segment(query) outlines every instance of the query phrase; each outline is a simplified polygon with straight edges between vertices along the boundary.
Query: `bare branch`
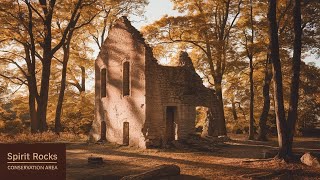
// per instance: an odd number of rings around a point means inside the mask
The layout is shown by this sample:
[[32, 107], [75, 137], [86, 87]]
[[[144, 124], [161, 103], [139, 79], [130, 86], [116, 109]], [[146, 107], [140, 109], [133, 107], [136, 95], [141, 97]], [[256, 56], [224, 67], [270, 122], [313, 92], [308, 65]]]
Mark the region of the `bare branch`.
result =
[[53, 54], [60, 49], [63, 44], [64, 44], [67, 37], [68, 33], [70, 33], [70, 29], [75, 27], [76, 24], [80, 16], [80, 14], [78, 12], [81, 6], [82, 2], [82, 0], [78, 0], [78, 1], [72, 14], [68, 24], [66, 28], [63, 33], [62, 37], [59, 43], [53, 48], [52, 53]]
[[285, 15], [292, 5], [292, 3], [293, 5], [292, 0], [289, 0], [287, 4], [286, 3], [286, 7], [285, 10], [280, 14], [277, 24], [279, 28], [279, 26], [280, 24]]
[[22, 84], [20, 85], [19, 86], [12, 94], [13, 95], [25, 84]]
[[98, 13], [93, 16], [87, 21], [83, 23], [78, 26], [74, 27], [75, 30], [83, 27], [84, 26], [85, 26], [91, 23], [92, 21], [99, 13]]
[[[21, 78], [15, 77], [6, 76], [6, 75], [0, 73], [0, 76], [7, 79], [11, 82], [15, 84], [21, 85], [22, 84], [28, 85], [26, 82], [26, 80], [22, 80]], [[19, 81], [20, 82], [22, 83], [18, 83], [14, 81], [14, 79]]]
[[239, 0], [238, 6], [238, 10], [236, 15], [233, 19], [230, 25], [228, 30], [227, 31], [225, 35], [224, 40], [228, 37], [233, 26], [235, 22], [235, 21], [240, 13], [240, 9], [242, 2], [242, 0]]
[[45, 20], [43, 16], [42, 16], [38, 10], [33, 7], [31, 3], [26, 0], [24, 0], [25, 4], [29, 6], [30, 6], [31, 9], [41, 18], [44, 23]]
[[59, 63], [63, 64], [63, 61], [58, 58], [55, 56], [52, 57], [57, 60]]
[[0, 58], [0, 60], [3, 60], [9, 63], [11, 63], [15, 65], [17, 68], [18, 66], [18, 69], [22, 72], [25, 77], [27, 77], [28, 76], [24, 69], [16, 62], [12, 59], [8, 58]]

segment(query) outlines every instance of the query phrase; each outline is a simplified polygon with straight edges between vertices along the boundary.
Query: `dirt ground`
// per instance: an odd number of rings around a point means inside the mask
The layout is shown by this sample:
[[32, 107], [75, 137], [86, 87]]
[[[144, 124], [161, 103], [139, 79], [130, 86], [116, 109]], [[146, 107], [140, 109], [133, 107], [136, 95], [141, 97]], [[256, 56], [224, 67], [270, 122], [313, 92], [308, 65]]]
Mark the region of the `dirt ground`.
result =
[[[223, 142], [217, 142], [217, 140], [199, 142], [198, 140], [176, 145], [176, 148], [160, 149], [148, 149], [146, 150], [110, 144], [101, 144], [73, 143], [67, 145], [67, 179], [100, 180], [108, 180], [119, 179], [124, 176], [143, 172], [159, 165], [166, 164], [173, 164], [178, 165], [181, 169], [181, 176], [166, 178], [167, 179], [184, 179], [188, 180], [213, 179], [320, 179], [320, 169], [306, 166], [297, 161], [291, 163], [281, 162], [270, 159], [264, 159], [264, 154], [271, 155], [276, 151], [277, 147], [276, 139], [271, 139], [267, 142], [247, 141], [245, 136], [241, 135], [229, 135], [231, 140]], [[320, 137], [316, 138], [305, 138], [295, 138], [294, 151], [298, 154], [305, 152], [310, 152], [320, 153]], [[97, 157], [101, 157], [105, 160], [103, 165], [88, 165], [86, 159], [91, 156]], [[204, 145], [209, 143], [211, 145]]]

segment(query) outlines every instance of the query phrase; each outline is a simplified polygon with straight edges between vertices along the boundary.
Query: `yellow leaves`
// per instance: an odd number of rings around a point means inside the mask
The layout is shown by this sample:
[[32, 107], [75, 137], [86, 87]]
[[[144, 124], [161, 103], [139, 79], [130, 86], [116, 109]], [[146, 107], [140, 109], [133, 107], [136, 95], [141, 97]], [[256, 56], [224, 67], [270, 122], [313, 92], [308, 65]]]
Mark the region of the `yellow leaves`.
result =
[[237, 21], [237, 27], [242, 28], [249, 25], [249, 18], [244, 16], [240, 16], [238, 20]]
[[184, 13], [188, 15], [198, 15], [203, 13], [204, 12], [212, 11], [213, 8], [217, 1], [198, 0], [172, 0], [172, 1], [174, 4], [174, 9], [181, 13]]

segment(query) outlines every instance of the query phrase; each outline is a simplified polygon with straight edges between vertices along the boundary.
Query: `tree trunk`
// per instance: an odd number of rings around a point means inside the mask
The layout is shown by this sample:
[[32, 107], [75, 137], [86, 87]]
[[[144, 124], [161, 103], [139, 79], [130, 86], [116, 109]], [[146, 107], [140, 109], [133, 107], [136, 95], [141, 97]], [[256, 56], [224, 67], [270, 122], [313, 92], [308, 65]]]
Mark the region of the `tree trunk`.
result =
[[242, 111], [242, 115], [243, 115], [245, 121], [247, 121], [246, 114], [244, 110], [241, 106], [241, 103], [240, 102], [236, 102], [237, 105], [238, 103], [238, 108]]
[[[222, 46], [219, 46], [219, 55], [220, 59], [217, 63], [217, 70], [215, 70], [213, 62], [211, 49], [208, 35], [209, 34], [205, 33], [206, 45], [206, 52], [208, 59], [208, 63], [210, 67], [210, 72], [212, 76], [214, 79], [214, 84], [216, 92], [217, 100], [215, 99], [213, 100], [218, 102], [218, 109], [219, 117], [216, 119], [214, 128], [213, 126], [212, 129], [212, 135], [217, 136], [222, 135], [226, 135], [226, 128], [225, 121], [224, 108], [222, 94], [222, 83], [221, 85], [222, 79], [221, 67], [222, 51]], [[213, 125], [213, 123], [210, 124]]]
[[265, 71], [265, 75], [263, 89], [263, 94], [264, 102], [262, 112], [260, 117], [259, 124], [258, 140], [261, 141], [267, 141], [267, 138], [266, 133], [267, 135], [266, 128], [266, 124], [270, 108], [270, 94], [269, 96], [270, 89], [270, 85], [272, 77], [272, 73], [270, 72], [269, 71], [269, 58], [268, 56], [266, 60]]
[[31, 49], [31, 53], [29, 47], [30, 46], [24, 45], [24, 47], [26, 58], [25, 57], [26, 61], [28, 70], [28, 74], [26, 77], [28, 83], [29, 99], [29, 109], [30, 119], [31, 133], [37, 133], [39, 129], [39, 119], [37, 118], [36, 99], [38, 96], [37, 87], [37, 83], [35, 75], [35, 65], [34, 48]]
[[56, 109], [55, 122], [55, 132], [57, 133], [61, 132], [62, 128], [61, 123], [61, 115], [63, 103], [65, 91], [66, 85], [66, 81], [67, 67], [69, 56], [69, 48], [65, 47], [63, 47], [64, 55], [63, 65], [61, 79], [61, 83], [59, 95]]
[[[39, 128], [39, 132], [43, 132], [47, 130], [47, 124], [46, 119], [47, 111], [48, 99], [49, 87], [50, 77], [51, 67], [51, 63], [53, 56], [51, 40], [52, 42], [52, 33], [51, 28], [52, 24], [53, 10], [55, 3], [53, 0], [52, 4], [50, 1], [50, 7], [47, 7], [47, 2], [45, 1], [40, 1], [40, 4], [44, 6], [43, 8], [45, 17], [46, 17], [43, 23], [44, 33], [43, 45], [42, 46], [43, 50], [42, 55], [43, 53], [42, 66], [41, 84], [40, 91], [40, 95], [38, 101], [37, 99], [38, 107], [37, 117], [39, 118], [40, 127]], [[48, 9], [51, 8], [53, 9]]]
[[233, 96], [231, 101], [232, 107], [232, 112], [234, 121], [237, 121], [238, 119], [236, 108], [236, 104], [234, 100], [234, 98]]
[[65, 93], [66, 83], [66, 77], [68, 68], [67, 67], [69, 59], [70, 53], [70, 45], [73, 33], [73, 30], [71, 30], [67, 38], [65, 44], [61, 47], [63, 47], [63, 54], [64, 52], [63, 61], [63, 65], [61, 79], [61, 83], [58, 101], [56, 110], [55, 123], [55, 131], [56, 133], [60, 133], [62, 129], [61, 120], [61, 115], [64, 97]]
[[27, 28], [30, 40], [30, 42], [28, 43], [22, 43], [24, 47], [25, 55], [25, 59], [27, 66], [28, 72], [26, 76], [27, 82], [28, 80], [29, 100], [29, 107], [30, 119], [31, 133], [35, 133], [38, 132], [40, 125], [36, 107], [36, 98], [38, 98], [37, 84], [37, 80], [35, 76], [35, 67], [36, 63], [35, 50], [35, 43], [33, 33], [33, 24], [32, 19], [33, 21], [33, 15], [31, 6], [30, 2], [25, 1], [26, 4], [28, 9], [28, 28]]
[[226, 127], [226, 123], [224, 110], [224, 106], [222, 88], [222, 81], [223, 77], [224, 65], [223, 65], [225, 60], [223, 54], [224, 56], [225, 51], [224, 47], [225, 41], [224, 41], [222, 36], [220, 36], [219, 44], [217, 48], [218, 54], [217, 63], [217, 67], [215, 76], [215, 84], [216, 92], [218, 97], [218, 101], [220, 112], [220, 116], [219, 120], [217, 124], [218, 128], [218, 135], [227, 135]]
[[254, 36], [253, 17], [253, 7], [252, 0], [250, 0], [250, 15], [251, 33], [251, 37], [250, 41], [251, 45], [249, 48], [247, 47], [248, 56], [249, 60], [249, 65], [250, 71], [249, 75], [250, 83], [250, 110], [249, 131], [249, 135], [248, 139], [251, 140], [255, 139], [254, 138], [254, 132], [255, 134], [254, 125], [254, 88], [253, 71], [254, 73], [253, 60], [253, 50]]
[[222, 93], [221, 80], [218, 80], [221, 78], [216, 78], [214, 79], [219, 79], [215, 81], [215, 87], [218, 103], [218, 108], [220, 115], [218, 119], [216, 124], [215, 124], [217, 127], [217, 134], [218, 136], [223, 135], [227, 135], [226, 129], [226, 125], [224, 111], [224, 107]]
[[250, 61], [249, 60], [250, 68], [250, 75], [249, 73], [250, 79], [250, 118], [249, 123], [250, 121], [249, 126], [249, 135], [248, 139], [251, 140], [255, 139], [254, 138], [254, 93], [253, 70], [253, 60], [251, 55], [249, 59]]
[[279, 55], [279, 51], [278, 30], [276, 16], [277, 0], [269, 0], [269, 4], [268, 15], [269, 24], [270, 52], [271, 52], [270, 57], [272, 62], [273, 68], [274, 90], [274, 100], [275, 108], [276, 120], [278, 135], [279, 151], [277, 157], [281, 159], [286, 158], [287, 152], [287, 145], [288, 147], [287, 138], [287, 127], [285, 115], [283, 96], [282, 75], [280, 58]]
[[42, 70], [41, 83], [40, 96], [38, 101], [38, 116], [40, 125], [39, 127], [39, 131], [42, 132], [46, 131], [47, 129], [47, 123], [46, 118], [47, 112], [48, 98], [49, 86], [51, 67], [51, 59], [49, 58], [44, 62], [43, 63]]
[[301, 38], [302, 34], [301, 23], [301, 7], [300, 0], [295, 0], [295, 4], [293, 13], [294, 23], [294, 36], [295, 34], [294, 43], [293, 62], [292, 69], [293, 75], [291, 78], [291, 83], [290, 90], [291, 90], [289, 106], [288, 117], [288, 155], [292, 155], [292, 148], [293, 138], [295, 130], [295, 126], [297, 118], [297, 113], [299, 94], [299, 79], [300, 75], [301, 53], [301, 45], [302, 47]]
[[85, 92], [85, 67], [84, 66], [80, 66], [81, 70], [81, 88], [80, 93]]
[[33, 87], [32, 81], [30, 77], [28, 78], [29, 100], [29, 109], [31, 125], [31, 133], [36, 133], [38, 131], [39, 127], [39, 123], [37, 118], [36, 101], [36, 92], [32, 89]]

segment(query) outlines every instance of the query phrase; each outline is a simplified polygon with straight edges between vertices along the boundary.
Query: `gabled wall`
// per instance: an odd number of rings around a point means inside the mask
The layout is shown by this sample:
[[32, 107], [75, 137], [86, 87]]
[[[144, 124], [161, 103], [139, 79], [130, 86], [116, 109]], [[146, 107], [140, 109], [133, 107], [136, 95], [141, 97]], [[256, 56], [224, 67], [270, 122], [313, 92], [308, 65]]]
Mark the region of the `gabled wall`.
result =
[[[130, 32], [131, 25], [128, 23], [126, 18], [120, 18], [112, 28], [107, 39], [103, 45], [100, 53], [95, 63], [95, 82], [95, 119], [92, 131], [92, 137], [96, 140], [101, 139], [101, 122], [104, 121], [106, 125], [106, 139], [111, 142], [115, 142], [119, 144], [123, 143], [123, 122], [129, 122], [129, 144], [134, 146], [145, 147], [144, 136], [142, 130], [145, 119], [145, 55], [145, 48], [142, 42], [141, 42], [133, 36], [135, 35]], [[129, 95], [125, 96], [123, 93], [123, 62], [130, 62], [130, 87]], [[106, 80], [106, 97], [101, 97], [101, 72], [102, 68], [106, 68]]]

